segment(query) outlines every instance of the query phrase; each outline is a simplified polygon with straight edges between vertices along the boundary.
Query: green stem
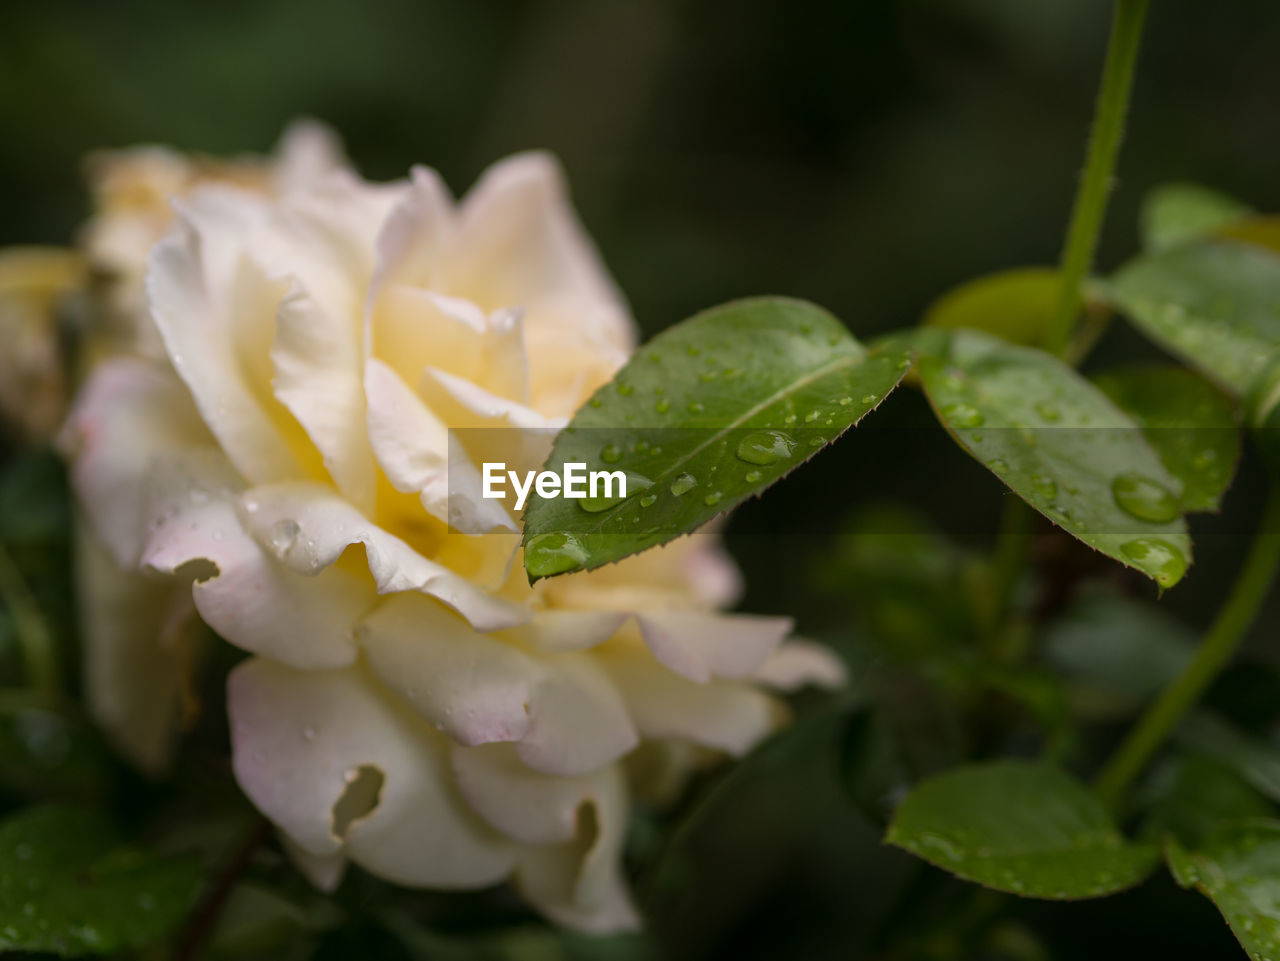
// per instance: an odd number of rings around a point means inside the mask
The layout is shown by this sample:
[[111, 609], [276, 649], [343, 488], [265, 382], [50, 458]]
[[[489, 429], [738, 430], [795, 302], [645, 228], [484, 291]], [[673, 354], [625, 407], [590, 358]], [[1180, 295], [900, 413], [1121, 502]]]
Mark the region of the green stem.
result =
[[1117, 0], [1112, 23], [1112, 30], [1095, 111], [1085, 169], [1075, 200], [1061, 261], [1061, 292], [1054, 318], [1044, 334], [1045, 348], [1060, 354], [1069, 343], [1082, 303], [1082, 285], [1094, 259], [1110, 193], [1130, 97], [1143, 25], [1150, 0]]
[[1273, 481], [1261, 524], [1229, 597], [1201, 642], [1192, 660], [1178, 677], [1165, 689], [1132, 729], [1103, 769], [1096, 782], [1096, 792], [1108, 805], [1115, 806], [1127, 788], [1142, 771], [1152, 756], [1187, 712], [1198, 700], [1233, 654], [1257, 615], [1280, 568], [1280, 482]]
[[29, 685], [43, 694], [56, 695], [60, 688], [60, 674], [54, 642], [46, 623], [20, 571], [3, 547], [0, 547], [0, 599], [8, 610], [14, 625], [15, 634], [22, 652]]
[[1005, 499], [994, 555], [991, 562], [991, 596], [986, 628], [993, 635], [998, 631], [1011, 609], [1018, 584], [1027, 566], [1027, 558], [1034, 530], [1035, 516], [1031, 508], [1015, 494]]

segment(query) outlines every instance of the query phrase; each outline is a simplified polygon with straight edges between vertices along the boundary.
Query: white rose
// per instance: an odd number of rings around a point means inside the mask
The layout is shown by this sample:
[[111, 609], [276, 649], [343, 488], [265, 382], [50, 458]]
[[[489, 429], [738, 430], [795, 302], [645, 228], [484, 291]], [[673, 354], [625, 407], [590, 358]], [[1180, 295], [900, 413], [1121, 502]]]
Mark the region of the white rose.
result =
[[557, 428], [625, 359], [634, 342], [630, 318], [565, 199], [559, 171], [547, 157], [530, 153], [497, 164], [458, 205], [431, 170], [416, 169], [410, 182], [374, 187], [341, 172], [274, 196], [223, 185], [192, 189], [178, 205], [177, 228], [151, 253], [146, 292], [167, 362], [122, 357], [101, 364], [81, 394], [67, 430], [74, 484], [97, 538], [82, 554], [93, 590], [84, 605], [91, 703], [108, 731], [139, 763], [162, 768], [181, 707], [190, 648], [181, 626], [189, 604], [212, 629], [253, 655], [229, 677], [229, 706], [236, 777], [249, 797], [279, 828], [293, 857], [318, 885], [332, 886], [348, 859], [395, 883], [438, 888], [476, 888], [510, 877], [530, 903], [560, 923], [600, 932], [637, 922], [618, 863], [632, 793], [667, 794], [700, 751], [740, 755], [777, 724], [780, 704], [759, 686], [840, 681], [839, 665], [813, 645], [779, 645], [791, 626], [786, 619], [717, 613], [737, 592], [737, 573], [708, 533], [599, 571], [527, 584], [514, 534], [456, 535], [446, 524], [447, 427]]

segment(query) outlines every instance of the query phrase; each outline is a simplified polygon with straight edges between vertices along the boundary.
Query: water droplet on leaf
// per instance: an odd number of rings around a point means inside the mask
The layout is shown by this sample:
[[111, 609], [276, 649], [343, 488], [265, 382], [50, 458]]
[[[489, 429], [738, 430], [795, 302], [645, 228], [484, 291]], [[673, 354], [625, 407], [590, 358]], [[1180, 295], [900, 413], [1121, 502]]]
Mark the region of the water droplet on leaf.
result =
[[694, 476], [687, 473], [683, 473], [673, 480], [670, 485], [670, 490], [673, 495], [679, 497], [691, 490], [695, 487], [697, 482]]
[[1121, 510], [1137, 519], [1154, 523], [1161, 523], [1173, 520], [1179, 515], [1178, 503], [1170, 491], [1158, 482], [1137, 472], [1126, 472], [1114, 478], [1111, 489], [1114, 501]]
[[739, 459], [755, 465], [768, 465], [791, 455], [795, 447], [793, 439], [786, 434], [776, 431], [758, 431], [745, 436], [737, 447], [736, 453]]
[[565, 532], [550, 532], [537, 535], [531, 539], [526, 547], [526, 568], [533, 577], [544, 577], [566, 572], [582, 566], [586, 562], [588, 555], [578, 538], [572, 534]]
[[1138, 538], [1121, 544], [1121, 552], [1143, 570], [1151, 574], [1161, 587], [1167, 587], [1177, 582], [1185, 572], [1187, 565], [1187, 559], [1180, 549], [1167, 541], [1157, 538]]

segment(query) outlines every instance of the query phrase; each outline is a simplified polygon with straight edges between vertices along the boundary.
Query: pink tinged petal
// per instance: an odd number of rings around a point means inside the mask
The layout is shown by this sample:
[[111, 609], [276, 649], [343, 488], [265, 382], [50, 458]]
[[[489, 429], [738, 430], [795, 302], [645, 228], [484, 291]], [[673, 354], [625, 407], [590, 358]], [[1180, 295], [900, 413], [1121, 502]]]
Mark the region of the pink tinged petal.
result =
[[399, 712], [371, 680], [357, 669], [299, 672], [259, 658], [238, 665], [228, 679], [234, 774], [249, 798], [301, 848], [323, 858], [343, 851], [356, 863], [392, 882], [410, 885], [464, 889], [491, 885], [511, 872], [516, 849], [472, 815], [454, 785], [443, 738]]
[[743, 754], [776, 727], [782, 716], [782, 706], [770, 696], [744, 683], [728, 681], [715, 681], [699, 684], [671, 672], [642, 650], [617, 650], [598, 655], [600, 664], [608, 672], [624, 699], [636, 728], [644, 738], [681, 738], [737, 756]]
[[89, 709], [113, 745], [144, 772], [155, 775], [165, 772], [170, 766], [179, 730], [183, 690], [192, 664], [191, 640], [184, 628], [191, 607], [187, 582], [121, 569], [82, 525], [77, 525], [76, 569], [81, 627], [84, 643], [84, 682]]
[[242, 515], [248, 529], [261, 544], [271, 550], [284, 565], [299, 573], [313, 575], [334, 564], [349, 546], [362, 545], [378, 594], [418, 591], [438, 599], [458, 611], [478, 630], [487, 631], [513, 626], [529, 619], [527, 608], [490, 595], [447, 568], [424, 558], [406, 543], [377, 526], [337, 494], [319, 485], [299, 483], [262, 486], [247, 492], [242, 499]]
[[450, 754], [461, 792], [471, 807], [496, 829], [515, 840], [532, 845], [565, 844], [578, 835], [580, 809], [583, 804], [592, 803], [600, 794], [609, 769], [577, 777], [550, 776], [533, 770], [523, 762], [512, 745], [495, 743], [472, 747], [453, 745]]
[[577, 809], [577, 835], [571, 843], [555, 846], [541, 846], [525, 849], [516, 871], [516, 885], [524, 897], [549, 918], [567, 927], [598, 934], [639, 929], [642, 922], [631, 900], [621, 869], [621, 856], [628, 816], [627, 787], [617, 765], [604, 770], [594, 778], [590, 794]]
[[362, 348], [356, 319], [322, 304], [296, 283], [278, 307], [276, 339], [271, 351], [276, 396], [298, 420], [321, 455], [326, 469], [344, 495], [362, 509], [372, 509], [375, 479], [366, 428]]
[[829, 649], [823, 645], [802, 639], [793, 639], [774, 650], [752, 674], [753, 679], [775, 689], [788, 692], [797, 690], [807, 685], [828, 689], [838, 689], [848, 682], [848, 673], [844, 663]]
[[[352, 664], [357, 654], [353, 627], [375, 602], [371, 586], [343, 570], [331, 569], [311, 577], [294, 572], [275, 560], [243, 529], [233, 499], [207, 490], [218, 488], [217, 480], [190, 455], [156, 469], [150, 499], [157, 520], [143, 556], [143, 565], [156, 572], [175, 573], [185, 570], [197, 578], [191, 589], [196, 609], [205, 622], [227, 640], [248, 651], [263, 654], [295, 667], [317, 669]], [[206, 488], [191, 484], [193, 471], [209, 478]]]
[[358, 632], [373, 672], [409, 702], [418, 713], [459, 743], [470, 745], [523, 739], [530, 730], [532, 703], [541, 672], [533, 659], [495, 637], [479, 634], [463, 620], [433, 600], [416, 594], [402, 594], [389, 599], [363, 621]]
[[174, 367], [189, 388], [203, 419], [240, 472], [250, 481], [259, 483], [298, 475], [300, 468], [271, 414], [269, 350], [275, 326], [275, 311], [282, 292], [280, 283], [269, 281], [246, 257], [247, 238], [262, 228], [263, 209], [249, 197], [231, 190], [206, 188], [181, 209], [176, 229], [152, 249], [147, 274], [147, 291], [152, 314]]
[[283, 849], [290, 860], [313, 886], [322, 892], [331, 893], [337, 889], [345, 875], [349, 860], [344, 853], [322, 854], [313, 853], [297, 844], [285, 832], [279, 832], [279, 838]]
[[576, 776], [595, 770], [622, 757], [639, 743], [639, 737], [623, 698], [609, 676], [587, 654], [564, 654], [545, 659], [546, 673], [536, 688], [531, 707], [531, 726], [524, 739], [517, 746], [518, 755], [530, 767], [549, 774]]
[[476, 633], [467, 623], [428, 598], [405, 594], [390, 599], [361, 623], [360, 636], [370, 664], [379, 677], [413, 706], [417, 712], [457, 742], [469, 746], [497, 742], [516, 742], [516, 751], [525, 764], [548, 773], [572, 776], [592, 771], [615, 760], [636, 745], [638, 739], [621, 698], [607, 676], [582, 655], [535, 658], [495, 636]]
[[130, 567], [136, 566], [147, 534], [143, 491], [153, 458], [167, 450], [194, 443], [212, 442], [184, 387], [168, 370], [138, 359], [120, 358], [100, 363], [81, 392], [60, 438], [60, 446], [71, 459], [71, 483], [97, 535], [119, 565]]
[[608, 341], [623, 349], [632, 346], [634, 334], [620, 296], [570, 205], [561, 171], [550, 155], [526, 152], [503, 161], [486, 171], [461, 204], [456, 242], [450, 250], [445, 276], [447, 292], [472, 299], [489, 308], [524, 306], [534, 327], [566, 317], [583, 318]]
[[790, 618], [708, 613], [697, 611], [660, 611], [651, 613], [637, 613], [636, 619], [646, 644], [662, 664], [693, 681], [703, 683], [714, 677], [745, 677], [757, 668], [790, 631], [792, 622]]

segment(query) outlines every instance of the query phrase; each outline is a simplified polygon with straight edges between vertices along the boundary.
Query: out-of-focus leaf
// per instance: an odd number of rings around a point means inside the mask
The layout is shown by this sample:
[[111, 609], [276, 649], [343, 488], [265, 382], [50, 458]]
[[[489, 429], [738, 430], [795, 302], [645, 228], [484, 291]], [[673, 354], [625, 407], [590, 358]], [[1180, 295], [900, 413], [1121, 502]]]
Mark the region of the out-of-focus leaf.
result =
[[1272, 805], [1229, 768], [1211, 757], [1198, 754], [1176, 756], [1158, 767], [1142, 788], [1139, 803], [1147, 812], [1141, 835], [1157, 842], [1170, 833], [1183, 844], [1199, 844], [1228, 824], [1244, 818], [1267, 817], [1273, 813]]
[[1179, 727], [1178, 738], [1182, 743], [1215, 759], [1232, 770], [1272, 801], [1280, 802], [1280, 743], [1247, 734], [1208, 712], [1199, 712], [1187, 718]]
[[898, 809], [885, 839], [956, 875], [994, 889], [1027, 897], [1068, 900], [1105, 896], [1136, 884], [1146, 877], [1159, 857], [1156, 846], [1129, 842], [1119, 832], [1098, 800], [1074, 779], [1058, 769], [1044, 763], [1001, 761], [959, 768], [926, 781], [913, 790]]
[[525, 513], [525, 566], [532, 579], [600, 566], [681, 536], [771, 485], [857, 422], [897, 386], [910, 364], [906, 349], [869, 350], [857, 342], [834, 316], [809, 303], [779, 298], [759, 298], [715, 307], [671, 328], [643, 347], [610, 383], [599, 389], [558, 436], [544, 469], [563, 476], [565, 463], [585, 463], [585, 471], [623, 471], [628, 477], [626, 498], [531, 498]]
[[1068, 680], [1073, 704], [1079, 712], [1096, 717], [1125, 716], [1157, 693], [1182, 671], [1193, 652], [1197, 638], [1192, 631], [1152, 604], [1108, 592], [1097, 592], [1084, 596], [1047, 627], [1041, 644], [1045, 659]]
[[217, 924], [210, 936], [205, 954], [210, 959], [280, 961], [309, 957], [313, 948], [314, 929], [311, 916], [301, 904], [264, 885], [252, 882], [242, 882], [233, 889], [219, 916]]
[[1247, 205], [1221, 192], [1195, 184], [1175, 183], [1157, 187], [1145, 197], [1140, 215], [1143, 249], [1154, 252], [1167, 249], [1213, 232], [1248, 217], [1253, 211]]
[[1191, 559], [1191, 545], [1178, 504], [1180, 484], [1166, 469], [1132, 420], [1084, 377], [1054, 357], [1033, 348], [1018, 347], [973, 331], [954, 331], [940, 351], [920, 356], [917, 363], [926, 392], [940, 419], [956, 441], [1038, 511], [1083, 542], [1168, 587], [1180, 581]]
[[985, 331], [1012, 343], [1029, 345], [1038, 342], [1043, 331], [1052, 318], [1061, 294], [1059, 273], [1055, 268], [1033, 267], [1005, 270], [973, 279], [949, 291], [933, 303], [926, 312], [923, 321], [925, 325], [951, 329], [964, 328]]
[[950, 657], [975, 637], [975, 584], [980, 572], [977, 559], [945, 536], [916, 511], [894, 503], [874, 503], [860, 507], [841, 528], [830, 552], [818, 558], [813, 565], [813, 579], [823, 591], [849, 601], [849, 616], [865, 626], [890, 656], [907, 661], [927, 660], [939, 654]]
[[1209, 239], [1134, 259], [1119, 270], [1105, 286], [1107, 297], [1149, 337], [1238, 397], [1247, 394], [1280, 345], [1280, 255], [1255, 245]]
[[1240, 434], [1234, 406], [1226, 395], [1209, 382], [1187, 370], [1173, 366], [1151, 366], [1109, 371], [1093, 378], [1096, 385], [1143, 429], [1144, 434], [1170, 473], [1182, 482], [1181, 508], [1185, 511], [1216, 511], [1233, 476], [1240, 453]]
[[1272, 961], [1280, 952], [1280, 822], [1272, 820], [1251, 820], [1226, 828], [1200, 847], [1189, 850], [1172, 838], [1166, 842], [1166, 856], [1173, 875], [1181, 886], [1200, 890], [1218, 907], [1235, 936], [1254, 961]]
[[110, 755], [97, 735], [82, 722], [34, 702], [7, 703], [0, 699], [0, 790], [29, 798], [93, 799], [101, 797], [109, 788], [113, 776]]
[[0, 949], [50, 952], [66, 956], [105, 954], [146, 946], [170, 934], [186, 915], [198, 891], [201, 875], [190, 860], [158, 857], [119, 845], [102, 813], [58, 804], [29, 808], [0, 822]]
[[10, 462], [0, 474], [0, 544], [21, 545], [45, 542], [66, 537], [69, 523], [68, 500], [64, 470], [60, 461], [51, 451], [41, 449], [27, 452]]
[[1228, 225], [1219, 230], [1216, 234], [1225, 239], [1237, 240], [1263, 247], [1280, 253], [1280, 216], [1270, 215], [1248, 218]]

